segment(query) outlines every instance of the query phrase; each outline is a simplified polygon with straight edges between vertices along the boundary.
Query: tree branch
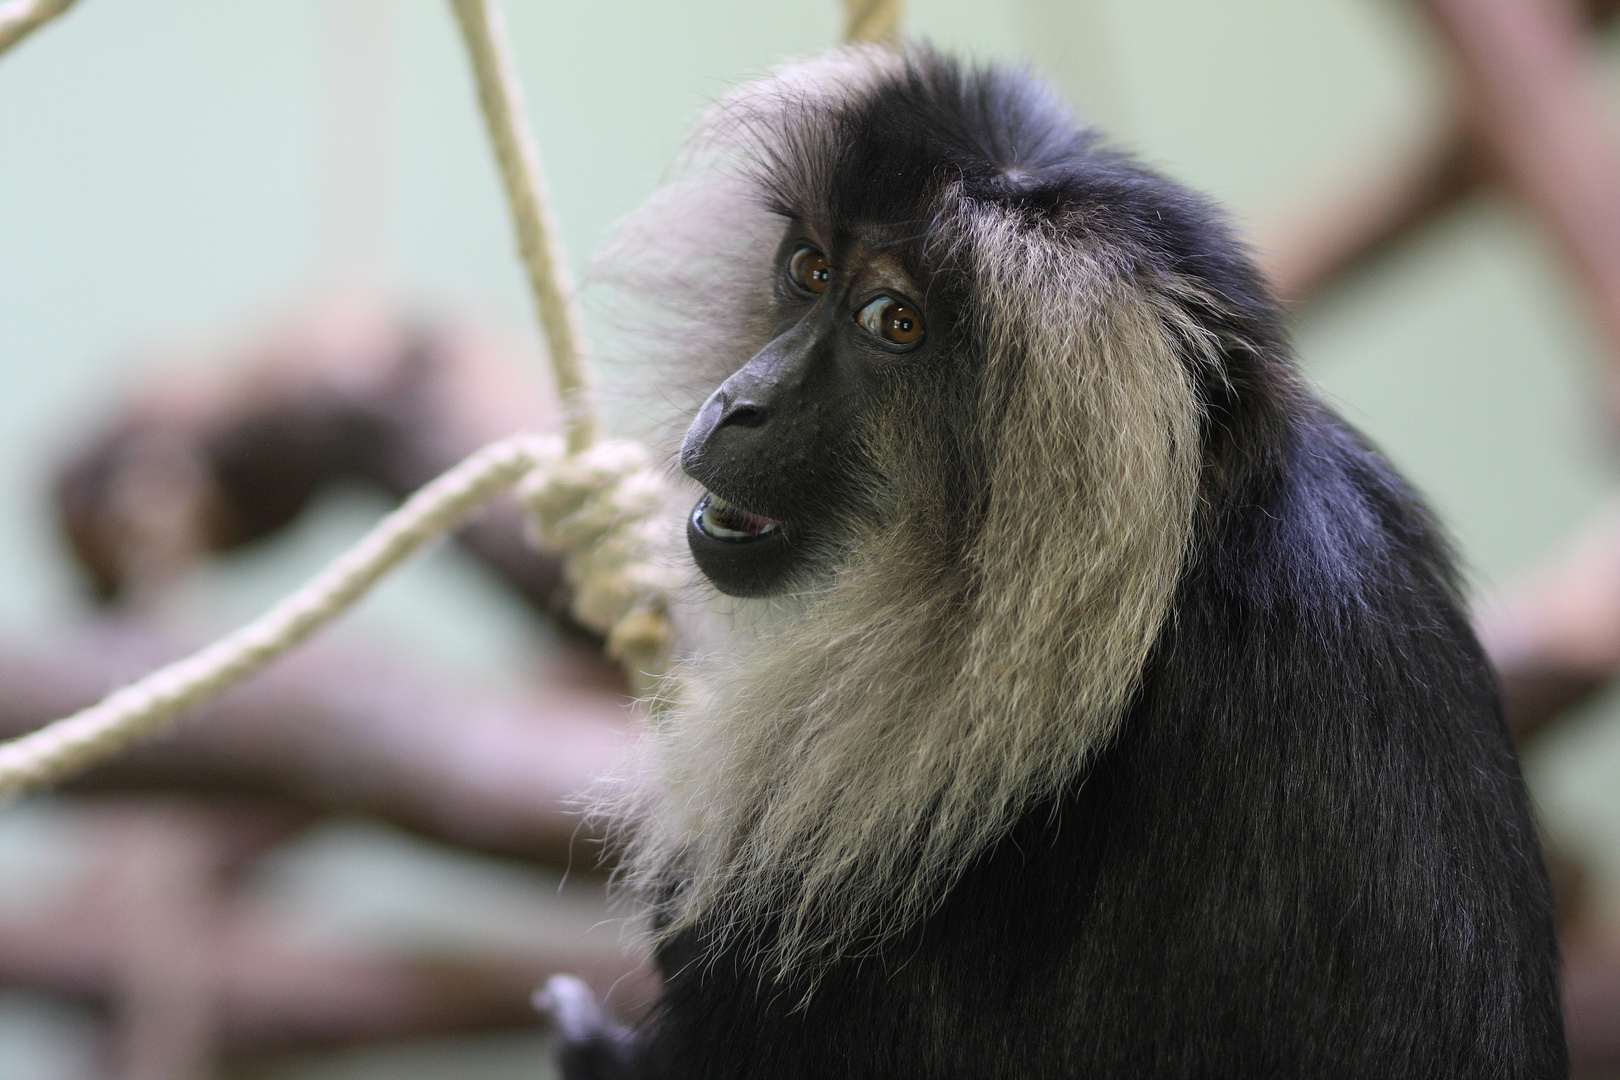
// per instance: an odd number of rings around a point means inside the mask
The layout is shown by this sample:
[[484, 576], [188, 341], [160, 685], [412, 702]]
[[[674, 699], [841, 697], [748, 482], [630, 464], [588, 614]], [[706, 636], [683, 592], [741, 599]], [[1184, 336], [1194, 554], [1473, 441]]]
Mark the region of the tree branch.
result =
[[[620, 698], [592, 683], [599, 669], [584, 649], [562, 651], [553, 660], [548, 688], [530, 697], [505, 696], [437, 682], [411, 667], [317, 642], [204, 706], [177, 729], [101, 766], [75, 782], [80, 789], [264, 794], [317, 813], [369, 814], [452, 844], [589, 871], [600, 859], [599, 839], [577, 810], [581, 793], [594, 779], [611, 774], [624, 751], [631, 714]], [[111, 621], [67, 639], [48, 654], [0, 651], [0, 736], [26, 731], [181, 651], [172, 640], [138, 623]]]

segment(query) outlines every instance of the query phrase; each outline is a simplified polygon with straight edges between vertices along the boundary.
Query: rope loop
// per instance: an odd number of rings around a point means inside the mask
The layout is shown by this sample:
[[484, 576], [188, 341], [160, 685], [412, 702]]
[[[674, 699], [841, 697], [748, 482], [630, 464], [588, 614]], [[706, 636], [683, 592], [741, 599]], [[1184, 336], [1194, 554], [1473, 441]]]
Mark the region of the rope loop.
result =
[[680, 576], [664, 553], [669, 487], [639, 444], [603, 442], [578, 455], [564, 454], [562, 439], [520, 435], [487, 446], [420, 490], [309, 583], [252, 622], [208, 646], [118, 690], [95, 705], [0, 746], [0, 798], [56, 781], [109, 755], [267, 665], [340, 615], [396, 566], [455, 528], [484, 502], [515, 485], [532, 515], [535, 539], [565, 553], [565, 578], [574, 590], [573, 612], [583, 624], [605, 635], [610, 653], [625, 667], [639, 695], [651, 695], [668, 667], [673, 636], [667, 613]]
[[670, 600], [682, 577], [668, 555], [671, 486], [653, 465], [645, 447], [631, 441], [609, 440], [568, 456], [560, 439], [541, 440], [535, 451], [536, 465], [516, 490], [529, 513], [531, 538], [540, 547], [566, 552], [565, 580], [572, 590], [572, 614], [582, 624], [606, 636], [609, 655], [619, 661], [643, 693], [666, 671], [673, 637], [668, 619]]
[[[669, 610], [681, 576], [667, 552], [672, 488], [638, 443], [600, 440], [590, 401], [592, 379], [566, 265], [562, 258], [540, 166], [495, 0], [449, 0], [468, 50], [480, 104], [511, 209], [521, 261], [525, 267], [563, 405], [565, 438], [519, 435], [485, 447], [419, 491], [313, 580], [242, 629], [111, 694], [99, 703], [0, 746], [0, 799], [58, 780], [107, 756], [265, 666], [343, 612], [399, 563], [451, 530], [487, 499], [515, 485], [531, 516], [535, 541], [565, 553], [565, 579], [573, 589], [572, 613], [584, 625], [605, 635], [608, 650], [654, 707], [680, 697], [688, 689], [669, 673], [673, 638]], [[0, 5], [0, 53], [70, 7], [76, 0], [14, 0]], [[848, 40], [893, 40], [900, 20], [900, 0], [845, 0]]]

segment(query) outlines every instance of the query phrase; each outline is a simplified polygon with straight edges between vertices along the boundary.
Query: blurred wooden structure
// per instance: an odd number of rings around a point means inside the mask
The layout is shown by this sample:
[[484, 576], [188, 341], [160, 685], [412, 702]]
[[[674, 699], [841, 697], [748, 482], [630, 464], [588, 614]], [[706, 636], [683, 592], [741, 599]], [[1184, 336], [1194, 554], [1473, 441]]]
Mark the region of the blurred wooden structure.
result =
[[[1609, 363], [1596, 376], [1607, 389], [1608, 418], [1620, 429], [1620, 137], [1603, 104], [1604, 90], [1590, 36], [1613, 27], [1620, 4], [1610, 0], [1413, 0], [1426, 15], [1457, 76], [1450, 116], [1428, 140], [1350, 177], [1263, 246], [1261, 260], [1280, 298], [1294, 306], [1303, 305], [1378, 260], [1482, 185], [1493, 185], [1521, 203], [1561, 250], [1605, 343]], [[1480, 629], [1504, 681], [1510, 724], [1521, 738], [1529, 738], [1546, 724], [1611, 683], [1620, 669], [1620, 516], [1575, 543], [1567, 557], [1534, 577], [1506, 609], [1490, 614]]]

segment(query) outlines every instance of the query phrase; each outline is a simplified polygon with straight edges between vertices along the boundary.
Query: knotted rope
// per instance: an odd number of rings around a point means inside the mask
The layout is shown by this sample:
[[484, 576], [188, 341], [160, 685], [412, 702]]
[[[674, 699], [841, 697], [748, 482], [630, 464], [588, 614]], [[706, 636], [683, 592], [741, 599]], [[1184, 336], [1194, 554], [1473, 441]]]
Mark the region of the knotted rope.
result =
[[524, 480], [525, 502], [534, 510], [537, 531], [544, 540], [587, 549], [568, 563], [568, 579], [575, 587], [573, 611], [583, 624], [607, 636], [609, 650], [628, 668], [640, 691], [648, 691], [661, 670], [669, 645], [665, 600], [673, 586], [672, 571], [658, 568], [656, 527], [664, 496], [661, 482], [637, 444], [603, 442], [578, 455], [564, 456], [561, 440], [521, 435], [490, 444], [425, 486], [311, 581], [252, 622], [191, 655], [118, 690], [95, 705], [0, 746], [0, 798], [52, 782], [105, 757], [265, 666], [337, 617], [401, 562], [443, 535], [490, 498]]
[[[490, 0], [449, 0], [469, 52], [479, 99], [512, 213], [518, 243], [564, 410], [565, 439], [518, 435], [487, 446], [421, 489], [309, 583], [254, 621], [201, 650], [114, 692], [95, 705], [0, 746], [0, 798], [48, 784], [118, 752], [123, 747], [262, 668], [347, 610], [394, 567], [451, 530], [486, 500], [515, 486], [531, 513], [538, 542], [567, 551], [565, 577], [573, 589], [572, 611], [581, 623], [606, 636], [608, 652], [624, 666], [639, 694], [651, 693], [666, 676], [673, 637], [668, 602], [679, 576], [660, 556], [660, 526], [668, 490], [643, 448], [631, 442], [599, 442], [580, 319], [546, 196], [537, 147], [532, 140], [499, 13]], [[845, 0], [848, 41], [889, 40], [896, 34], [901, 7], [897, 0]], [[68, 8], [76, 0], [17, 0], [0, 8], [0, 52]], [[664, 686], [659, 698], [670, 700], [679, 690]]]
[[489, 497], [515, 483], [533, 464], [527, 441], [519, 437], [488, 446], [418, 491], [353, 547], [302, 588], [247, 625], [195, 653], [110, 694], [98, 704], [0, 746], [0, 797], [54, 781], [114, 752], [196, 704], [263, 667], [336, 617], [400, 562], [443, 533]]

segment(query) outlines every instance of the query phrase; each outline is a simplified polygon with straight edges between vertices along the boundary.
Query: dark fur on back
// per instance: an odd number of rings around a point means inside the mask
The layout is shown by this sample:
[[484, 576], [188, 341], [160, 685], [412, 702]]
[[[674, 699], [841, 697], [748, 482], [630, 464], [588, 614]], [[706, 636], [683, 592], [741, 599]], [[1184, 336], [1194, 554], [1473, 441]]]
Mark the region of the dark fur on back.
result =
[[[634, 1073], [648, 1078], [1199, 1077], [1555, 1078], [1567, 1075], [1548, 892], [1529, 809], [1488, 666], [1468, 626], [1444, 542], [1423, 507], [1379, 455], [1303, 389], [1264, 287], [1225, 225], [1204, 201], [1100, 145], [1024, 75], [967, 69], [924, 51], [910, 51], [823, 109], [831, 119], [760, 167], [775, 210], [843, 224], [915, 222], [901, 244], [962, 318], [950, 331], [970, 343], [987, 326], [985, 306], [1029, 299], [984, 288], [1029, 235], [1082, 251], [1098, 282], [1126, 282], [1173, 342], [1197, 417], [1190, 527], [1151, 646], [1097, 739], [1052, 760], [1075, 764], [1052, 784], [1030, 782], [996, 836], [926, 883], [938, 895], [882, 937], [816, 962], [806, 984], [750, 934], [709, 934], [700, 920], [660, 944], [666, 993], [637, 1038]], [[994, 475], [971, 438], [944, 432], [967, 491]], [[1012, 223], [992, 242], [969, 242], [965, 228], [984, 219]], [[774, 933], [768, 916], [751, 933]]]

